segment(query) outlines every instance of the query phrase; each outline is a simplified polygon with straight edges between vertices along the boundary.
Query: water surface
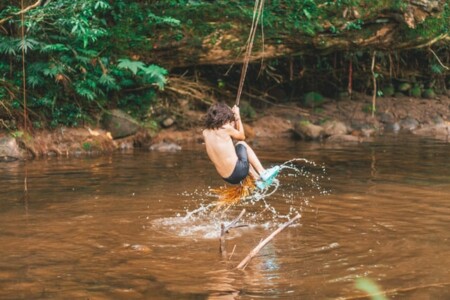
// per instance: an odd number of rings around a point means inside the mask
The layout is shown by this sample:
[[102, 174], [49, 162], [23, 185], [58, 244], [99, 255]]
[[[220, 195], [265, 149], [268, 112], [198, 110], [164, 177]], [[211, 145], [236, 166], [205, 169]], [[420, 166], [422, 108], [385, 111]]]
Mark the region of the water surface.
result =
[[[301, 175], [285, 172], [280, 175], [280, 188], [266, 200], [277, 213], [266, 210], [263, 201], [254, 203], [244, 202], [223, 214], [204, 208], [217, 200], [209, 194], [209, 188], [224, 184], [215, 172], [201, 145], [194, 146], [177, 153], [162, 153], [139, 151], [96, 157], [72, 158], [55, 158], [0, 164], [0, 299], [343, 299], [357, 299], [365, 294], [354, 288], [355, 279], [363, 277], [370, 278], [392, 299], [450, 299], [450, 191], [449, 144], [406, 136], [380, 138], [373, 142], [353, 145], [334, 145], [279, 141], [255, 141], [254, 148], [266, 166], [278, 164], [295, 157], [303, 157], [314, 163], [298, 163]], [[251, 249], [295, 213], [301, 213], [301, 219], [276, 237], [242, 271], [234, 269]], [[219, 251], [220, 224], [231, 221], [244, 208], [248, 211], [241, 222], [249, 226], [231, 230], [227, 237], [226, 244], [228, 255], [223, 258]], [[188, 218], [190, 212], [200, 210]]]

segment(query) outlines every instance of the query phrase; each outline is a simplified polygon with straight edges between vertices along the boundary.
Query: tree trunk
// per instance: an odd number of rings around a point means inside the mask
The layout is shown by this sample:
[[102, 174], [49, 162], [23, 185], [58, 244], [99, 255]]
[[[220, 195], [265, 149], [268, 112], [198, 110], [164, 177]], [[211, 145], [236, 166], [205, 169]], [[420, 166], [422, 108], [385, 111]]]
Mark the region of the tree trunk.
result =
[[[391, 51], [425, 47], [443, 41], [448, 41], [450, 38], [448, 33], [426, 34], [415, 34], [416, 38], [405, 38], [405, 32], [415, 29], [428, 18], [441, 18], [444, 10], [445, 0], [410, 0], [407, 6], [400, 10], [381, 10], [363, 14], [364, 7], [348, 7], [343, 11], [339, 21], [335, 22], [333, 26], [340, 25], [336, 34], [331, 28], [331, 23], [327, 20], [322, 20], [321, 24], [323, 29], [312, 36], [302, 35], [281, 30], [265, 34], [263, 44], [261, 37], [255, 39], [255, 49], [251, 56], [250, 61], [306, 54], [327, 54], [339, 51], [376, 50]], [[200, 38], [198, 42], [192, 43], [189, 38], [176, 42], [171, 42], [164, 45], [155, 45], [147, 60], [157, 62], [169, 69], [176, 67], [187, 67], [197, 65], [228, 65], [242, 62], [244, 50], [248, 32], [240, 24], [236, 24], [226, 31], [222, 29]], [[351, 28], [358, 21], [360, 28]]]

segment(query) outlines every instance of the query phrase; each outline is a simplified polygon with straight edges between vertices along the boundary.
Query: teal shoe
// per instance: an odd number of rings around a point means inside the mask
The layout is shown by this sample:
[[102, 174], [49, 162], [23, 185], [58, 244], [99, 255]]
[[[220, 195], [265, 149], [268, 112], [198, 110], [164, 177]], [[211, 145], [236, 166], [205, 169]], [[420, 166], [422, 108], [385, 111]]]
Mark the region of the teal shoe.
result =
[[280, 166], [274, 166], [274, 167], [264, 170], [260, 175], [260, 179], [258, 179], [255, 183], [258, 188], [262, 190], [270, 186], [275, 179], [279, 173], [281, 169]]
[[266, 183], [258, 179], [255, 183], [255, 185], [256, 185], [258, 189], [263, 190], [266, 188], [267, 188], [268, 185], [264, 184]]

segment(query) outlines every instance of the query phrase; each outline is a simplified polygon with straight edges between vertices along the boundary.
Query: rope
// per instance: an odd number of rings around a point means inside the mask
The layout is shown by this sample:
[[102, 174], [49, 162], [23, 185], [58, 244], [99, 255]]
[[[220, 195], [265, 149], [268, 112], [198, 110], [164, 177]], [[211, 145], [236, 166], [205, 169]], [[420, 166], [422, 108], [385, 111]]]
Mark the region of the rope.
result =
[[[27, 132], [28, 130], [28, 123], [27, 125], [28, 118], [27, 111], [26, 84], [26, 71], [25, 64], [26, 66], [25, 57], [25, 50], [26, 50], [24, 45], [22, 45], [22, 67], [23, 99], [23, 107], [24, 127], [24, 131]], [[22, 0], [21, 1], [21, 38], [23, 43], [24, 43], [25, 37], [25, 22], [24, 13], [27, 11], [23, 9], [24, 5], [24, 1]]]
[[252, 23], [250, 31], [249, 36], [246, 43], [246, 50], [243, 63], [240, 80], [236, 100], [236, 105], [239, 106], [240, 100], [247, 71], [253, 45], [254, 40], [256, 33], [257, 24], [258, 24], [261, 16], [264, 4], [264, 0], [256, 0], [253, 12], [253, 16]]

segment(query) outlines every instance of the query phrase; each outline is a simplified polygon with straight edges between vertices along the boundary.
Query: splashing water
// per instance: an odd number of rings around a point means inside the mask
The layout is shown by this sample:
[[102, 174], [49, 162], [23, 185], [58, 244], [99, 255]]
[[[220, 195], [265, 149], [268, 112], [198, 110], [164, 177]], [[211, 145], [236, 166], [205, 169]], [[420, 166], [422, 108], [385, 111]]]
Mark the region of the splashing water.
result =
[[[257, 192], [242, 201], [254, 205], [258, 203], [262, 203], [263, 209], [271, 213], [273, 222], [289, 220], [294, 216], [301, 213], [304, 206], [308, 206], [310, 202], [317, 194], [322, 195], [328, 195], [330, 192], [323, 188], [320, 183], [324, 180], [329, 179], [326, 175], [326, 170], [324, 166], [318, 166], [315, 162], [302, 158], [294, 158], [279, 165], [280, 169], [279, 179], [273, 181], [273, 185], [267, 189], [261, 192]], [[273, 205], [266, 201], [268, 197], [274, 195], [279, 189], [281, 193], [281, 196], [285, 202], [290, 204], [288, 211], [283, 213], [276, 209]], [[297, 165], [302, 162], [301, 166]], [[320, 172], [316, 172], [317, 168]], [[303, 181], [300, 184], [299, 180]]]
[[[268, 188], [261, 190], [257, 189], [249, 196], [241, 200], [239, 204], [221, 210], [217, 209], [216, 201], [211, 202], [210, 198], [215, 196], [208, 190], [196, 190], [192, 193], [184, 192], [182, 196], [190, 197], [196, 202], [207, 201], [207, 203], [202, 202], [194, 209], [185, 207], [185, 214], [179, 213], [174, 217], [164, 218], [155, 220], [151, 223], [160, 230], [164, 230], [182, 237], [190, 237], [215, 238], [219, 237], [221, 224], [228, 225], [238, 214], [240, 209], [246, 208], [247, 212], [240, 221], [250, 227], [273, 227], [289, 220], [302, 212], [304, 206], [309, 206], [310, 201], [317, 195], [328, 195], [330, 192], [321, 187], [321, 181], [330, 179], [326, 176], [326, 170], [324, 166], [318, 166], [315, 162], [302, 158], [294, 158], [279, 165], [280, 173]], [[275, 194], [279, 195], [289, 206], [287, 211], [282, 212], [267, 200]]]

